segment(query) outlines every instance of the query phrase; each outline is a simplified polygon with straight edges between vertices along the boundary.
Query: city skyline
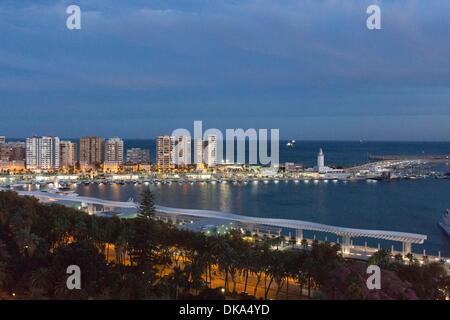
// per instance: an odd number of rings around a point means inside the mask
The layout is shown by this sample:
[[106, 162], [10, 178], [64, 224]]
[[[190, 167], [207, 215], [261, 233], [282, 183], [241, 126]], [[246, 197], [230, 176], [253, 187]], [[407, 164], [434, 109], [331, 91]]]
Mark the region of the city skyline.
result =
[[178, 1], [163, 3], [156, 1], [129, 1], [111, 6], [104, 1], [78, 1], [83, 13], [82, 30], [70, 31], [66, 28], [66, 8], [70, 1], [49, 0], [38, 4], [31, 1], [7, 1], [0, 3], [0, 21], [2, 49], [0, 53], [0, 110], [2, 114], [2, 134], [12, 137], [26, 137], [37, 133], [70, 137], [92, 134], [136, 138], [154, 137], [173, 128], [183, 127], [201, 118], [208, 127], [223, 128], [279, 128], [282, 139], [327, 140], [428, 141], [448, 141], [450, 137], [450, 94], [448, 77], [450, 45], [448, 41], [450, 25], [446, 12], [450, 9], [449, 1], [379, 2], [382, 11], [382, 30], [370, 31], [365, 27], [366, 7], [374, 1], [347, 1], [345, 5], [335, 1], [275, 2], [266, 0], [233, 2], [222, 1], [189, 3]]

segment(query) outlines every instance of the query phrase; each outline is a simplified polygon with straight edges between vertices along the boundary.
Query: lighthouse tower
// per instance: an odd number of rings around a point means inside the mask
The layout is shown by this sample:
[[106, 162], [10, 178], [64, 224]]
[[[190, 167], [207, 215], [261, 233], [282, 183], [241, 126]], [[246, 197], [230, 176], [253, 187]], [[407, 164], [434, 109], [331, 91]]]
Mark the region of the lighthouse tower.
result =
[[324, 154], [322, 149], [321, 148], [317, 157], [317, 168], [318, 172], [322, 172], [325, 166], [324, 159]]

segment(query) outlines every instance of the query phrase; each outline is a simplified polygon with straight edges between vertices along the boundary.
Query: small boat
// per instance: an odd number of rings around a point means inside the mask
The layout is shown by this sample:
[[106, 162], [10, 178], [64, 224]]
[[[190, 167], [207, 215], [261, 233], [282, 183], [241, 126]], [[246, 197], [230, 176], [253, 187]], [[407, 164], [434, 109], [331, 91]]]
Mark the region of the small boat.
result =
[[450, 209], [446, 209], [445, 213], [442, 215], [442, 219], [438, 224], [449, 238], [450, 238]]

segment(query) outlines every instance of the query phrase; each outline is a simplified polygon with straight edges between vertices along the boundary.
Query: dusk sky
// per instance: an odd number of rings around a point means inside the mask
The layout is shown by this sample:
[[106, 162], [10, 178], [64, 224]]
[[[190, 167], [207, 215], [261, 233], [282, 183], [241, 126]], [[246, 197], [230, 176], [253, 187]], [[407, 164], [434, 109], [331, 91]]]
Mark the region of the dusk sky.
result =
[[[450, 0], [228, 0], [133, 0], [123, 1], [103, 0], [67, 1], [45, 0], [1, 0], [0, 5], [0, 135], [23, 137], [34, 135], [57, 135], [63, 137], [77, 137], [89, 134], [149, 139], [181, 127], [192, 130], [193, 120], [203, 120], [204, 128], [279, 128], [282, 138], [326, 140], [450, 140]], [[71, 4], [80, 5], [82, 12], [82, 29], [69, 31], [66, 27], [66, 7]], [[382, 29], [373, 31], [366, 28], [366, 8], [373, 3], [381, 5]]]

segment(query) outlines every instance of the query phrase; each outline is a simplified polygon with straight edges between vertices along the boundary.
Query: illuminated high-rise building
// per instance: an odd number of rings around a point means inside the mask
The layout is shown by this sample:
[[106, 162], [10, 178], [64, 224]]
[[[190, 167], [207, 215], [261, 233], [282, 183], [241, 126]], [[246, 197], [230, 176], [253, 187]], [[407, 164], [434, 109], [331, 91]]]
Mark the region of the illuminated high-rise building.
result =
[[196, 138], [194, 142], [194, 163], [198, 165], [203, 164], [204, 162], [203, 155], [204, 157], [204, 143], [203, 139], [199, 138]]
[[60, 141], [60, 167], [63, 168], [68, 168], [76, 165], [77, 161], [77, 144], [73, 142], [69, 141]]
[[0, 136], [0, 144], [2, 144], [6, 143], [6, 137], [4, 136]]
[[108, 164], [115, 164], [119, 165], [123, 164], [124, 156], [124, 144], [123, 140], [117, 137], [107, 139], [105, 143], [105, 163]]
[[175, 156], [174, 152], [175, 148], [175, 137], [166, 135], [164, 136], [158, 136], [157, 141], [157, 165], [159, 169], [164, 170], [173, 169], [175, 162]]
[[59, 169], [60, 165], [60, 139], [57, 137], [42, 136], [44, 137], [32, 137], [26, 139], [26, 168], [29, 170], [50, 170]]
[[80, 145], [79, 147], [80, 151], [79, 156], [80, 166], [93, 166], [103, 163], [104, 155], [104, 141], [102, 138], [93, 136], [88, 136], [80, 138]]
[[217, 136], [215, 135], [209, 135], [207, 138], [207, 144], [205, 149], [206, 163], [207, 166], [210, 167], [216, 166], [218, 161], [217, 154]]

